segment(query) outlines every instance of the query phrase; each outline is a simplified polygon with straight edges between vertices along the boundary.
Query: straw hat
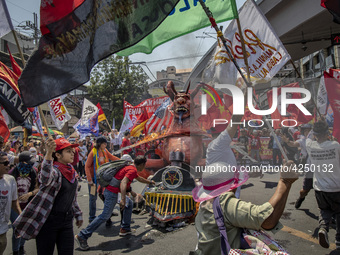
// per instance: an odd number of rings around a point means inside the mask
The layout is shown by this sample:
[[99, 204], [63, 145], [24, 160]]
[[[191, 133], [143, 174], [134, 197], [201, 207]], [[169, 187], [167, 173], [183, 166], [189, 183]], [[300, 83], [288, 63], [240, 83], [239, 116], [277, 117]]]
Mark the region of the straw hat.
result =
[[202, 175], [202, 185], [196, 186], [192, 192], [193, 198], [196, 202], [200, 202], [208, 200], [218, 196], [226, 192], [233, 190], [242, 185], [247, 181], [249, 177], [247, 173], [243, 172], [239, 172], [236, 168], [226, 164], [222, 162], [217, 162], [207, 166], [205, 170]]

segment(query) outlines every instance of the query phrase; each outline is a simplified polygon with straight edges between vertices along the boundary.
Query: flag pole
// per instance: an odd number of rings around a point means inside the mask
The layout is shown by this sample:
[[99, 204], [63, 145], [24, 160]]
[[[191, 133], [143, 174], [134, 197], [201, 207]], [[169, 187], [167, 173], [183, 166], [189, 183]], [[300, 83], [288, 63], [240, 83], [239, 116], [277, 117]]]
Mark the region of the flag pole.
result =
[[[221, 40], [226, 50], [229, 57], [232, 61], [242, 78], [247, 86], [247, 87], [251, 87], [251, 83], [246, 79], [238, 64], [233, 56], [230, 51], [226, 43], [226, 40], [223, 34], [217, 25], [212, 13], [202, 0], [199, 0], [200, 3], [202, 7], [209, 19], [213, 28], [217, 31], [217, 35]], [[270, 124], [266, 116], [263, 116], [264, 119], [267, 126], [271, 132], [283, 156], [286, 161], [288, 161], [288, 158], [277, 136], [274, 131], [273, 127]], [[255, 101], [259, 108], [261, 108], [259, 102], [254, 93], [253, 94], [253, 100]]]
[[249, 66], [248, 62], [248, 58], [247, 53], [245, 49], [245, 44], [242, 30], [239, 18], [236, 18], [238, 28], [241, 42], [243, 55], [244, 61], [246, 67], [247, 77], [248, 81], [251, 83], [250, 76]]
[[[306, 87], [306, 83], [305, 85], [304, 80], [301, 75], [294, 62], [291, 58], [290, 61], [298, 75], [299, 78], [301, 78], [302, 84], [305, 89], [307, 89]], [[318, 113], [320, 117], [322, 116], [313, 97], [311, 97], [312, 101], [313, 104], [315, 108], [317, 113]]]
[[[26, 64], [25, 61], [22, 50], [21, 50], [15, 30], [13, 28], [12, 32], [18, 49], [21, 59], [22, 63], [24, 68]], [[51, 134], [50, 134], [48, 125], [44, 115], [43, 116], [41, 108], [42, 107], [38, 106], [38, 109], [41, 117], [43, 121], [43, 125], [45, 126], [48, 136], [49, 137], [51, 137]], [[28, 146], [27, 145], [28, 132], [26, 128], [24, 128], [24, 146]]]
[[112, 129], [105, 115], [106, 120], [105, 118], [107, 124], [110, 129], [111, 132]]

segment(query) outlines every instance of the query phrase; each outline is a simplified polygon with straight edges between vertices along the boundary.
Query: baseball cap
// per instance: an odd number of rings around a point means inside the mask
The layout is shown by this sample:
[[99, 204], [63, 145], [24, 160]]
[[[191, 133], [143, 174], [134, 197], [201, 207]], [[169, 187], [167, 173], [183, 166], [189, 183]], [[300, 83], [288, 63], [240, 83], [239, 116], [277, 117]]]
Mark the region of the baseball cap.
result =
[[34, 164], [36, 161], [36, 159], [35, 159], [33, 154], [32, 153], [28, 151], [25, 151], [19, 154], [19, 162], [26, 162], [28, 164]]
[[64, 138], [60, 138], [55, 140], [56, 144], [56, 151], [58, 151], [64, 149], [68, 147], [73, 147], [71, 148], [77, 147], [80, 145], [78, 144], [72, 144]]

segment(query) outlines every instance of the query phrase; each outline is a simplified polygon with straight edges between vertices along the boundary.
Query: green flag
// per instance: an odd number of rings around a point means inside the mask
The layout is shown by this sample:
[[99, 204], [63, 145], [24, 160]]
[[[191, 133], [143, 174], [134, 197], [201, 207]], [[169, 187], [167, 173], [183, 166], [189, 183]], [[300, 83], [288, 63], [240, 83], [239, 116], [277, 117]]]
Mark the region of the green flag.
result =
[[[198, 0], [180, 0], [173, 10], [159, 27], [137, 44], [117, 53], [117, 55], [126, 56], [139, 52], [150, 54], [156, 47], [164, 43], [181, 36], [211, 25], [211, 24]], [[212, 13], [217, 23], [227, 21], [238, 17], [237, 8], [235, 0], [203, 0]]]

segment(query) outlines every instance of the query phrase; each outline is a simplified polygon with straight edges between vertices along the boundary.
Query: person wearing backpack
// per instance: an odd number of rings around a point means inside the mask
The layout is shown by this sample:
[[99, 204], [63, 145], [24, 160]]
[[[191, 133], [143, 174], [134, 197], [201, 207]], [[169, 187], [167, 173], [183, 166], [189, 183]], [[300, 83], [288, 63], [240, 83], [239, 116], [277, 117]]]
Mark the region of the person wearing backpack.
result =
[[[87, 160], [85, 164], [85, 168], [86, 176], [88, 182], [89, 196], [89, 222], [91, 223], [96, 217], [96, 207], [97, 193], [98, 185], [95, 174], [100, 165], [107, 163], [111, 160], [112, 161], [119, 160], [119, 158], [113, 155], [106, 149], [108, 142], [104, 137], [100, 137], [96, 139], [96, 144], [88, 155]], [[95, 188], [95, 191], [91, 193], [91, 189]]]
[[[223, 145], [223, 150], [220, 150], [220, 156], [218, 161], [213, 161], [206, 166], [206, 170], [202, 175], [202, 184], [194, 188], [192, 194], [195, 201], [201, 203], [195, 220], [195, 224], [198, 235], [198, 242], [197, 249], [193, 253], [197, 255], [203, 255], [228, 254], [230, 249], [249, 248], [241, 245], [243, 244], [241, 236], [244, 228], [255, 230], [270, 230], [273, 232], [279, 231], [280, 225], [279, 220], [284, 210], [287, 199], [292, 183], [297, 180], [298, 174], [294, 173], [285, 173], [281, 175], [275, 192], [268, 202], [261, 205], [257, 205], [237, 199], [235, 196], [236, 189], [246, 182], [248, 178], [248, 174], [233, 170], [236, 165], [236, 159], [230, 147], [231, 139], [235, 134], [237, 129], [237, 125], [229, 125], [216, 139], [222, 139], [226, 141]], [[233, 116], [233, 122], [239, 122], [243, 116]], [[291, 166], [292, 161], [289, 161], [286, 166]]]
[[[19, 154], [19, 162], [13, 170], [9, 172], [15, 179], [17, 184], [18, 194], [18, 199], [21, 210], [23, 210], [34, 196], [38, 193], [39, 190], [37, 176], [37, 170], [33, 166], [36, 161], [35, 157], [30, 151], [25, 151]], [[23, 238], [16, 238], [13, 231], [12, 241], [12, 245], [13, 255], [25, 255], [24, 247], [25, 241]], [[15, 221], [19, 214], [12, 208], [10, 218], [12, 223]]]
[[119, 204], [121, 209], [123, 212], [123, 217], [119, 234], [121, 236], [125, 236], [130, 234], [133, 232], [130, 227], [133, 204], [131, 200], [125, 195], [129, 189], [131, 184], [134, 179], [142, 183], [150, 184], [154, 184], [156, 182], [145, 179], [142, 177], [138, 176], [138, 173], [144, 170], [147, 159], [142, 155], [136, 157], [134, 161], [134, 165], [127, 165], [120, 169], [114, 176], [115, 179], [119, 181], [118, 185], [111, 186], [111, 183], [107, 186], [104, 192], [105, 201], [104, 202], [104, 207], [102, 213], [98, 216], [84, 229], [82, 229], [78, 235], [75, 235], [75, 239], [78, 244], [80, 249], [84, 251], [90, 249], [87, 243], [87, 239], [91, 237], [92, 233], [103, 223], [107, 221], [111, 216], [114, 208], [117, 202], [118, 197], [118, 193], [121, 193], [121, 200]]

